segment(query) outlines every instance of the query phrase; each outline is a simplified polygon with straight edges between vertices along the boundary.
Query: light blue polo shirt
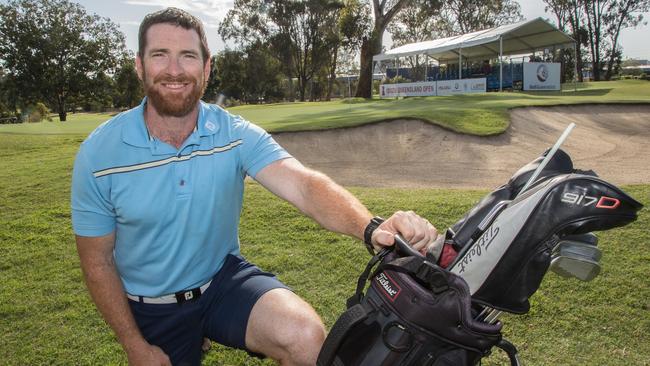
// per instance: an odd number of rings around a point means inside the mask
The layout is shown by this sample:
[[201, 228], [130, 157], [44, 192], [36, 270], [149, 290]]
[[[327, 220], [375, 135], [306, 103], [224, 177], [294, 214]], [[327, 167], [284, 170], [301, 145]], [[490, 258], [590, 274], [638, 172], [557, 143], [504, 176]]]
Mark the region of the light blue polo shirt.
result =
[[227, 254], [239, 254], [238, 224], [242, 207], [245, 175], [253, 177], [263, 168], [274, 161], [291, 156], [276, 143], [270, 135], [257, 126], [216, 106], [201, 102], [196, 129], [179, 149], [149, 136], [143, 115], [146, 97], [140, 106], [116, 116], [95, 129], [81, 145], [74, 164], [71, 201], [73, 229], [76, 235], [94, 237], [116, 233], [114, 253], [115, 262], [126, 291], [135, 295], [155, 297], [199, 286], [209, 281], [221, 267]]

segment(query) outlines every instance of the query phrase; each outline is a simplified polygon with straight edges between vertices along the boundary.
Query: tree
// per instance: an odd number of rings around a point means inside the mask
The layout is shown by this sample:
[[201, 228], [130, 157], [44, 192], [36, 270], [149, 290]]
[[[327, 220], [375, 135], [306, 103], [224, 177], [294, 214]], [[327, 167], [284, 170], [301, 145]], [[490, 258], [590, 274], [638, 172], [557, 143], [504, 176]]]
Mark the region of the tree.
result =
[[[227, 49], [213, 56], [213, 66], [212, 71], [216, 77], [214, 84], [218, 85], [219, 91], [227, 97], [237, 100], [244, 100], [245, 93], [244, 88], [246, 73], [246, 59], [244, 53], [245, 52]], [[210, 94], [217, 94], [216, 90]]]
[[138, 105], [141, 101], [144, 95], [141, 82], [139, 80], [135, 66], [134, 58], [130, 55], [121, 61], [113, 77], [115, 90], [113, 97], [113, 106], [120, 108], [132, 108]]
[[378, 0], [372, 0], [372, 6], [374, 18], [372, 29], [369, 35], [363, 37], [360, 56], [360, 72], [355, 97], [370, 98], [372, 94], [372, 88], [373, 66], [374, 66], [373, 57], [382, 51], [383, 34], [387, 27], [399, 12], [408, 5], [411, 5], [414, 0]]
[[[393, 46], [400, 46], [406, 44], [436, 39], [451, 36], [453, 31], [443, 19], [439, 15], [439, 7], [433, 7], [428, 4], [419, 3], [414, 6], [407, 7], [397, 15], [395, 19], [387, 28], [392, 37]], [[425, 71], [424, 67], [420, 64], [420, 55], [415, 55], [407, 58], [407, 62], [415, 72], [412, 76], [417, 80], [421, 80], [424, 75]]]
[[238, 50], [225, 50], [212, 57], [214, 81], [210, 80], [207, 94], [214, 95], [219, 93], [223, 94], [229, 98], [250, 103], [256, 103], [282, 100], [283, 95], [281, 84], [280, 64], [271, 54], [268, 46], [260, 42], [253, 42], [242, 51]]
[[583, 9], [586, 21], [589, 40], [590, 52], [592, 64], [592, 70], [594, 78], [597, 81], [601, 80], [601, 72], [602, 68], [603, 48], [604, 33], [603, 29], [604, 25], [604, 17], [612, 5], [612, 1], [604, 0], [588, 0], [583, 2]]
[[610, 47], [608, 51], [607, 66], [605, 80], [610, 80], [612, 76], [620, 65], [622, 54], [618, 39], [622, 30], [626, 28], [635, 27], [641, 24], [648, 24], [643, 22], [643, 13], [650, 11], [650, 0], [623, 0], [615, 2], [605, 16], [606, 26], [606, 32]]
[[570, 31], [572, 37], [576, 42], [575, 59], [578, 81], [583, 82], [583, 56], [582, 47], [587, 46], [588, 38], [587, 31], [584, 25], [584, 16], [582, 10], [583, 0], [543, 0], [547, 4], [545, 11], [551, 11], [555, 14], [558, 21], [557, 27], [564, 32]]
[[234, 40], [242, 49], [254, 42], [261, 42], [268, 45], [272, 53], [282, 66], [283, 72], [289, 77], [297, 80], [301, 100], [305, 100], [307, 87], [317, 71], [328, 61], [326, 56], [332, 52], [330, 39], [328, 35], [333, 25], [332, 18], [338, 19], [338, 14], [342, 6], [341, 2], [329, 0], [284, 1], [279, 0], [236, 0], [233, 8], [228, 13], [219, 27], [219, 33], [224, 40]]
[[125, 53], [124, 35], [120, 32], [117, 26], [108, 19], [93, 15], [88, 15], [82, 6], [65, 0], [11, 0], [5, 5], [0, 5], [0, 59], [15, 81], [15, 86], [22, 104], [26, 105], [43, 99], [56, 109], [61, 121], [65, 121], [68, 109], [67, 101], [85, 91], [82, 88], [88, 80], [96, 79], [100, 74], [111, 74]]
[[491, 0], [487, 1], [469, 0], [449, 0], [444, 2], [442, 9], [441, 16], [455, 35], [459, 35], [512, 23], [523, 20], [521, 10], [521, 6], [515, 0]]

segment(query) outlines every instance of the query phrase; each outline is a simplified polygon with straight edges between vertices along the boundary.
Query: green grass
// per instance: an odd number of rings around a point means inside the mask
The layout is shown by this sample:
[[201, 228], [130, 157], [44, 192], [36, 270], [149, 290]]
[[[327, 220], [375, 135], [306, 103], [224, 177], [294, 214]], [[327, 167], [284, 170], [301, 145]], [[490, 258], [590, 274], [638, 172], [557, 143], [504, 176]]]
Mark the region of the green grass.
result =
[[[576, 92], [572, 84], [566, 85], [564, 91], [554, 92], [509, 92], [461, 95], [441, 97], [419, 97], [400, 99], [349, 100], [326, 102], [287, 103], [264, 105], [248, 105], [230, 108], [231, 113], [238, 114], [272, 132], [314, 130], [356, 126], [369, 123], [398, 118], [412, 118], [421, 119], [461, 133], [477, 135], [491, 135], [500, 133], [506, 130], [509, 124], [508, 110], [516, 107], [595, 103], [650, 103], [650, 82], [638, 80], [624, 80], [624, 81], [589, 83], [581, 84]], [[77, 114], [69, 116], [69, 121], [64, 123], [50, 122], [16, 125], [0, 125], [0, 133], [88, 134], [96, 125], [111, 117], [103, 114]]]
[[[125, 364], [126, 360], [110, 329], [105, 325], [90, 299], [83, 283], [70, 225], [69, 186], [72, 164], [81, 136], [37, 136], [0, 134], [0, 357], [2, 365], [90, 365]], [[603, 270], [600, 276], [590, 283], [562, 279], [553, 274], [547, 276], [540, 290], [532, 298], [532, 311], [526, 316], [504, 316], [505, 335], [519, 347], [525, 365], [650, 365], [650, 288], [648, 280], [650, 265], [650, 215], [647, 208], [641, 211], [639, 220], [632, 225], [600, 234]], [[253, 182], [246, 185], [245, 207], [241, 221], [242, 252], [252, 261], [267, 270], [272, 271], [315, 307], [329, 328], [344, 308], [345, 299], [352, 293], [356, 279], [369, 257], [360, 242], [344, 236], [326, 232]], [[388, 215], [396, 209], [413, 209], [441, 228], [449, 226], [486, 192], [482, 191], [424, 189], [351, 189], [375, 214]], [[248, 358], [243, 352], [216, 347], [208, 353], [205, 364], [218, 365], [268, 365], [272, 363]], [[628, 192], [646, 205], [650, 205], [650, 184], [625, 187]], [[496, 352], [483, 365], [505, 365], [502, 353]]]

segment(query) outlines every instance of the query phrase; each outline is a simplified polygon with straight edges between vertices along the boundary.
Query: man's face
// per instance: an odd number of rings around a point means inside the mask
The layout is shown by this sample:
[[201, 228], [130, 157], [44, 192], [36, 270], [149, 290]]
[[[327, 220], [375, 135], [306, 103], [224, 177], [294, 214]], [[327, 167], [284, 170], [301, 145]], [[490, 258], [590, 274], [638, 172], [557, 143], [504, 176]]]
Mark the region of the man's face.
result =
[[203, 94], [210, 71], [210, 63], [202, 60], [199, 35], [193, 30], [189, 30], [169, 24], [155, 24], [148, 29], [146, 35], [147, 41], [143, 56], [135, 58], [138, 74], [144, 85], [144, 91], [148, 98], [148, 103], [162, 116], [182, 117], [187, 115], [196, 107], [197, 103]]

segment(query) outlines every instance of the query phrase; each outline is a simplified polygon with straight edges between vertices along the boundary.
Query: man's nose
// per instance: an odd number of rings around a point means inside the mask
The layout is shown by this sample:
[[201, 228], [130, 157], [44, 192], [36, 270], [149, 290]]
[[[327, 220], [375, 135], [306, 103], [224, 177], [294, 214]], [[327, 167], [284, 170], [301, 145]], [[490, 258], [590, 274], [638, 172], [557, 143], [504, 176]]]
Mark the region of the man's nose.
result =
[[167, 67], [167, 72], [171, 75], [179, 75], [183, 73], [184, 71], [180, 61], [180, 57], [170, 57], [169, 60]]

